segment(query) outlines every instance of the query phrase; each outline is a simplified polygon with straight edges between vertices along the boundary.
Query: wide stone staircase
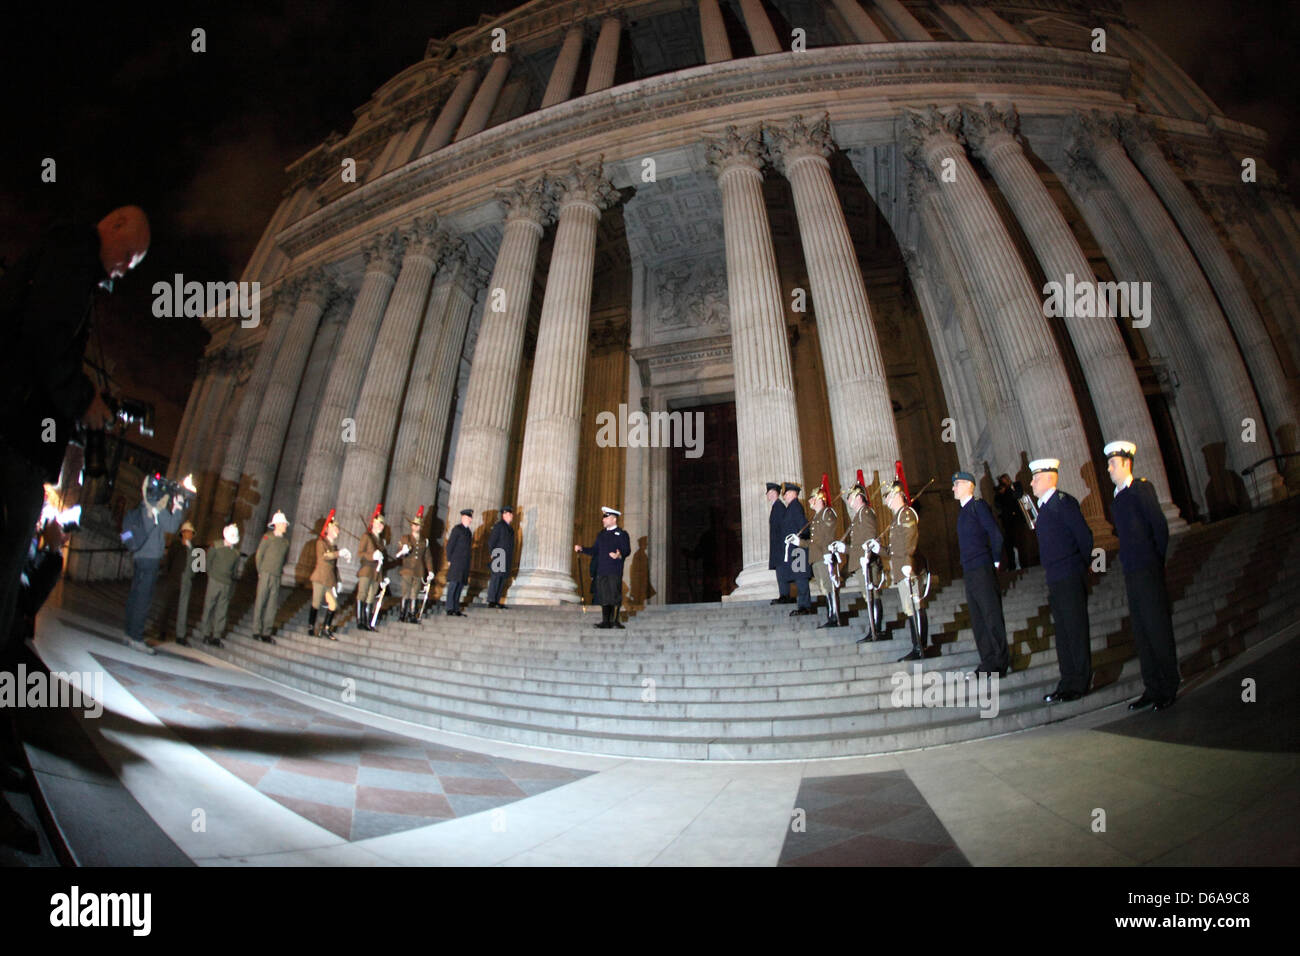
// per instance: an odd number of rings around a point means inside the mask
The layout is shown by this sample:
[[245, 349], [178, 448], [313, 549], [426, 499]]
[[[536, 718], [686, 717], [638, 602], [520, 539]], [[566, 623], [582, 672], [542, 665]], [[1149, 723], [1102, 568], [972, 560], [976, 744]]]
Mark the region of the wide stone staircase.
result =
[[[1059, 678], [1042, 568], [1008, 576], [1003, 605], [1015, 671], [996, 685], [996, 696], [979, 701], [962, 676], [978, 662], [960, 580], [936, 589], [928, 601], [933, 648], [920, 664], [895, 664], [910, 645], [894, 593], [884, 595], [894, 640], [857, 645], [865, 626], [860, 599], [850, 606], [850, 627], [818, 630], [821, 615], [791, 618], [788, 606], [746, 603], [651, 606], [631, 617], [625, 630], [593, 630], [600, 615], [577, 608], [468, 608], [462, 619], [431, 610], [421, 625], [386, 621], [377, 632], [357, 631], [349, 614], [336, 642], [310, 637], [306, 630], [305, 592], [286, 592], [275, 646], [255, 641], [243, 612], [221, 648], [202, 650], [286, 686], [357, 708], [449, 731], [520, 744], [606, 754], [685, 759], [795, 759], [857, 755], [924, 747], [1001, 734], [1058, 720], [1136, 696], [1142, 685], [1129, 627], [1123, 575], [1115, 555], [1108, 555], [1108, 570], [1095, 576], [1089, 601], [1094, 682], [1092, 692], [1078, 702], [1048, 706], [1041, 702]], [[1264, 510], [1192, 529], [1172, 541], [1167, 574], [1184, 681], [1283, 628], [1300, 612], [1300, 497]], [[933, 671], [948, 689], [947, 706], [921, 706], [927, 698], [910, 696]], [[73, 602], [110, 600], [110, 585], [77, 585]], [[251, 606], [251, 591], [245, 581], [231, 614]], [[202, 584], [195, 587], [194, 605], [201, 604]], [[905, 686], [909, 696], [900, 702], [895, 691]]]

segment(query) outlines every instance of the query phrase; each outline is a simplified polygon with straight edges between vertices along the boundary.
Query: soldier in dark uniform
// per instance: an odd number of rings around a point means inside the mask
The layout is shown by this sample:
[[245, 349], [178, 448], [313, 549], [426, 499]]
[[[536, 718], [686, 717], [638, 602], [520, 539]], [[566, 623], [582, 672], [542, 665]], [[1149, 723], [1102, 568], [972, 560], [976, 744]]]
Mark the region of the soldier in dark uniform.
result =
[[[818, 625], [819, 629], [841, 626], [838, 614], [838, 589], [832, 577], [831, 569], [826, 556], [831, 555], [834, 561], [840, 556], [836, 551], [844, 549], [842, 543], [838, 541], [839, 531], [838, 515], [829, 503], [829, 491], [825, 473], [821, 485], [809, 498], [813, 514], [810, 526], [811, 541], [810, 554], [814, 574], [827, 599], [827, 612], [825, 621]], [[835, 549], [835, 545], [840, 545], [840, 549]]]
[[273, 531], [263, 536], [255, 555], [255, 565], [258, 576], [258, 584], [253, 612], [253, 637], [267, 643], [276, 643], [271, 635], [279, 605], [279, 585], [281, 573], [289, 550], [289, 540], [286, 535], [289, 523], [283, 512], [277, 511], [268, 525]]
[[1079, 502], [1057, 487], [1060, 462], [1056, 459], [1040, 459], [1030, 462], [1031, 488], [1037, 502], [1038, 511], [1034, 528], [1045, 573], [1054, 628], [1060, 678], [1056, 689], [1043, 698], [1046, 703], [1067, 702], [1079, 699], [1088, 692], [1091, 680], [1090, 631], [1086, 575], [1093, 544], [1093, 536], [1082, 515]]
[[850, 487], [845, 496], [849, 509], [849, 541], [846, 551], [843, 578], [846, 585], [853, 574], [860, 573], [863, 595], [867, 605], [868, 631], [857, 643], [865, 643], [874, 639], [885, 639], [880, 625], [883, 619], [880, 599], [876, 591], [870, 587], [871, 579], [871, 561], [876, 560], [869, 548], [869, 542], [877, 538], [877, 518], [875, 509], [871, 506], [862, 471], [858, 470], [856, 483]]
[[199, 632], [204, 644], [222, 647], [235, 570], [240, 554], [237, 546], [239, 542], [238, 526], [232, 523], [223, 528], [223, 543], [209, 548], [206, 558], [207, 585]]
[[401, 563], [399, 582], [401, 586], [401, 600], [400, 621], [414, 623], [419, 621], [419, 598], [428, 576], [432, 574], [432, 557], [428, 540], [421, 534], [424, 506], [420, 505], [415, 517], [410, 519], [410, 531], [399, 540], [400, 547], [396, 557]]
[[382, 512], [382, 504], [378, 504], [372, 516], [369, 530], [361, 537], [357, 552], [358, 568], [358, 579], [356, 593], [357, 626], [361, 630], [373, 631], [377, 629], [369, 623], [374, 615], [373, 604], [379, 592], [383, 572], [388, 560], [384, 545], [383, 534], [387, 521]]
[[1176, 647], [1166, 587], [1164, 569], [1169, 537], [1168, 522], [1160, 508], [1156, 492], [1146, 479], [1134, 479], [1131, 469], [1137, 446], [1127, 441], [1113, 441], [1104, 447], [1110, 477], [1115, 487], [1112, 515], [1120, 545], [1119, 557], [1123, 567], [1133, 635], [1140, 662], [1145, 691], [1139, 699], [1129, 704], [1130, 711], [1154, 705], [1155, 710], [1166, 709], [1174, 704], [1180, 680]]
[[803, 543], [810, 539], [807, 519], [802, 505], [798, 499], [802, 487], [792, 482], [785, 482], [782, 487], [782, 494], [786, 509], [782, 519], [783, 547], [783, 562], [781, 572], [787, 581], [794, 581], [797, 587], [797, 607], [789, 615], [798, 616], [813, 614], [809, 585], [812, 574], [807, 546]]
[[446, 580], [445, 601], [446, 614], [452, 616], [465, 616], [460, 609], [460, 599], [464, 586], [468, 579], [473, 540], [470, 528], [473, 515], [473, 509], [463, 509], [460, 513], [460, 524], [453, 528], [448, 537], [445, 552], [448, 568]]
[[952, 476], [952, 494], [960, 505], [957, 521], [957, 531], [964, 584], [974, 637], [981, 658], [972, 675], [980, 673], [1006, 675], [1011, 666], [1000, 593], [995, 570], [1000, 568], [1003, 538], [991, 509], [985, 501], [974, 497], [975, 481], [973, 474], [961, 470]]
[[[341, 557], [346, 561], [351, 560], [351, 553], [345, 548], [336, 547], [341, 528], [335, 519], [335, 512], [332, 508], [323, 526], [321, 535], [315, 543], [315, 563], [310, 579], [312, 586], [312, 596], [309, 617], [309, 633], [313, 636], [321, 636], [335, 640], [332, 622], [338, 608], [337, 591], [338, 580], [337, 571], [337, 561]], [[317, 627], [317, 617], [322, 601], [326, 604], [327, 612], [319, 630]]]
[[781, 484], [772, 482], [766, 482], [766, 498], [770, 507], [769, 516], [769, 569], [776, 571], [779, 596], [771, 601], [772, 605], [791, 603], [792, 599], [789, 594], [790, 580], [785, 576], [784, 567], [783, 521], [786, 505], [781, 499]]
[[591, 556], [596, 569], [594, 599], [602, 608], [602, 622], [592, 626], [603, 629], [614, 628], [623, 629], [624, 625], [618, 619], [622, 596], [624, 562], [631, 552], [630, 537], [627, 532], [617, 526], [617, 519], [622, 513], [609, 507], [602, 507], [602, 529], [591, 548], [585, 548], [579, 544], [574, 544], [575, 553], [581, 553]]
[[488, 542], [489, 562], [491, 573], [487, 597], [487, 606], [496, 609], [507, 609], [500, 601], [501, 592], [512, 565], [515, 539], [512, 526], [513, 516], [513, 508], [507, 505], [500, 509], [499, 519], [491, 531]]
[[907, 620], [913, 647], [899, 662], [923, 659], [928, 635], [924, 612], [916, 606], [912, 596], [914, 563], [919, 534], [919, 520], [915, 511], [908, 503], [901, 482], [895, 481], [889, 487], [885, 502], [893, 516], [891, 523], [871, 548], [873, 552], [881, 555], [889, 585], [895, 588]]

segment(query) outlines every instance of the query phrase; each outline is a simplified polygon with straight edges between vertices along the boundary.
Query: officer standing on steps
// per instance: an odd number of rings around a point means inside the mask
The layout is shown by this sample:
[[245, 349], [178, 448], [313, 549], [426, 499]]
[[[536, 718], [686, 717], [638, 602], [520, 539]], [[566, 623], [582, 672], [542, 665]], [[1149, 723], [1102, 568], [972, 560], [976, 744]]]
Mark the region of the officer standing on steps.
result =
[[858, 469], [856, 483], [850, 487], [845, 496], [849, 509], [849, 538], [842, 580], [847, 584], [849, 577], [859, 570], [868, 621], [868, 631], [857, 643], [868, 643], [874, 635], [877, 639], [884, 639], [881, 627], [883, 620], [881, 604], [877, 591], [871, 587], [871, 562], [876, 559], [864, 546], [877, 537], [877, 520], [875, 509], [871, 506], [862, 471]]
[[1055, 690], [1043, 697], [1046, 703], [1067, 702], [1079, 699], [1088, 692], [1091, 680], [1090, 629], [1086, 575], [1093, 544], [1093, 536], [1082, 515], [1079, 502], [1057, 487], [1060, 461], [1056, 459], [1040, 459], [1030, 462], [1031, 489], [1037, 501], [1038, 511], [1034, 529], [1037, 537], [1041, 562], [1044, 568], [1054, 629], [1060, 679]]
[[446, 580], [445, 603], [446, 614], [450, 616], [465, 616], [460, 609], [460, 601], [463, 588], [468, 579], [473, 540], [470, 528], [474, 510], [466, 508], [460, 512], [460, 523], [452, 529], [448, 537], [445, 552], [448, 568]]
[[286, 535], [290, 523], [282, 511], [276, 511], [268, 526], [273, 531], [264, 535], [255, 554], [255, 564], [258, 576], [258, 583], [253, 612], [253, 637], [269, 644], [276, 643], [271, 635], [279, 605], [279, 584], [282, 570], [289, 551], [289, 540]]
[[206, 645], [222, 647], [235, 571], [240, 555], [237, 545], [240, 539], [238, 525], [232, 523], [223, 528], [223, 544], [209, 549], [206, 558], [207, 585], [199, 633]]
[[358, 548], [358, 579], [356, 593], [357, 624], [360, 630], [372, 631], [377, 629], [370, 622], [374, 612], [373, 604], [378, 594], [387, 558], [382, 537], [386, 524], [386, 519], [382, 513], [382, 502], [376, 506], [372, 515], [369, 532], [362, 535]]
[[1131, 441], [1113, 441], [1104, 447], [1110, 477], [1115, 487], [1112, 514], [1120, 546], [1119, 558], [1123, 566], [1133, 634], [1144, 684], [1144, 691], [1139, 699], [1129, 704], [1129, 711], [1151, 706], [1163, 711], [1174, 704], [1180, 680], [1176, 647], [1165, 581], [1165, 561], [1169, 537], [1167, 520], [1160, 508], [1155, 491], [1146, 479], [1133, 479], [1132, 467], [1137, 448]]
[[881, 554], [890, 585], [895, 587], [907, 620], [913, 647], [899, 662], [923, 659], [928, 635], [924, 617], [914, 605], [912, 595], [914, 562], [919, 533], [919, 520], [915, 511], [909, 505], [901, 482], [895, 481], [890, 485], [886, 498], [886, 504], [893, 516], [891, 523], [871, 549], [875, 553]]
[[975, 481], [973, 474], [959, 470], [952, 477], [952, 495], [960, 504], [957, 522], [960, 559], [964, 576], [964, 584], [974, 637], [980, 659], [972, 675], [997, 673], [1004, 678], [1011, 667], [1000, 593], [995, 572], [1000, 566], [1003, 538], [992, 511], [986, 502], [974, 497]]
[[797, 607], [789, 616], [813, 615], [809, 586], [809, 581], [812, 575], [807, 547], [802, 543], [810, 538], [807, 528], [808, 524], [802, 505], [798, 499], [802, 487], [793, 482], [785, 482], [782, 487], [783, 498], [786, 508], [782, 521], [783, 543], [783, 564], [781, 570], [787, 581], [794, 581], [797, 587]]
[[399, 621], [415, 623], [419, 621], [419, 595], [426, 579], [432, 572], [432, 558], [428, 541], [421, 533], [424, 508], [422, 504], [409, 522], [410, 531], [400, 539], [400, 548], [396, 556], [402, 562], [399, 576], [402, 602]]
[[511, 506], [505, 505], [500, 509], [499, 519], [491, 531], [488, 542], [489, 558], [489, 565], [491, 572], [487, 597], [487, 606], [496, 609], [507, 609], [500, 601], [501, 592], [512, 565], [515, 539], [512, 526], [513, 510]]
[[609, 507], [602, 507], [603, 530], [599, 533], [592, 548], [585, 548], [578, 544], [574, 546], [575, 553], [582, 553], [592, 557], [596, 568], [595, 601], [602, 606], [602, 622], [592, 626], [601, 629], [615, 628], [623, 630], [624, 626], [618, 619], [622, 596], [624, 562], [631, 552], [630, 537], [627, 532], [617, 526], [617, 519], [622, 513]]
[[813, 513], [811, 524], [811, 543], [810, 556], [813, 563], [813, 571], [827, 599], [826, 619], [817, 628], [832, 628], [841, 626], [838, 614], [837, 591], [826, 558], [834, 545], [838, 544], [839, 523], [837, 514], [829, 504], [828, 476], [823, 474], [821, 486], [809, 498]]
[[[338, 580], [337, 563], [340, 557], [347, 561], [351, 560], [351, 553], [345, 548], [338, 548], [337, 543], [341, 528], [335, 518], [335, 510], [332, 508], [323, 525], [320, 537], [315, 541], [315, 563], [310, 579], [312, 587], [312, 596], [309, 617], [309, 633], [314, 637], [324, 637], [335, 640], [332, 622], [338, 608], [337, 591]], [[326, 605], [326, 615], [318, 630], [317, 619], [322, 600]]]
[[783, 521], [786, 505], [781, 499], [781, 484], [772, 482], [766, 482], [766, 497], [769, 507], [769, 569], [776, 571], [779, 596], [771, 601], [772, 605], [791, 603], [789, 592], [790, 580], [785, 576], [784, 567]]

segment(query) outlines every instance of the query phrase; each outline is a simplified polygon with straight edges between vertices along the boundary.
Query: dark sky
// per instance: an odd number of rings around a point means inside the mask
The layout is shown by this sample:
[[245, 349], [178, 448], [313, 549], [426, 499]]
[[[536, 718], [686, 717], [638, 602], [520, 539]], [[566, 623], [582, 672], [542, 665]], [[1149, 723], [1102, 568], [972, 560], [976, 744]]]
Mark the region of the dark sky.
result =
[[[77, 16], [57, 3], [37, 2], [7, 7], [0, 46], [7, 145], [0, 152], [0, 258], [12, 262], [31, 242], [42, 225], [61, 215], [92, 223], [108, 209], [125, 201], [144, 205], [154, 225], [151, 255], [114, 297], [126, 338], [134, 315], [150, 345], [137, 359], [175, 348], [193, 357], [201, 347], [190, 321], [148, 325], [151, 284], [176, 272], [204, 281], [238, 277], [285, 187], [284, 167], [334, 131], [347, 132], [354, 111], [387, 79], [422, 57], [427, 40], [519, 5], [515, 0], [479, 3], [314, 0], [276, 3], [158, 3], [106, 6], [98, 17]], [[1262, 126], [1275, 137], [1267, 157], [1290, 182], [1300, 177], [1294, 117], [1299, 105], [1294, 63], [1300, 44], [1300, 4], [1238, 4], [1229, 0], [1129, 0], [1130, 14], [1208, 91], [1227, 115]], [[41, 161], [48, 156], [57, 161], [57, 183], [40, 183]], [[207, 30], [207, 53], [191, 53], [191, 29]]]

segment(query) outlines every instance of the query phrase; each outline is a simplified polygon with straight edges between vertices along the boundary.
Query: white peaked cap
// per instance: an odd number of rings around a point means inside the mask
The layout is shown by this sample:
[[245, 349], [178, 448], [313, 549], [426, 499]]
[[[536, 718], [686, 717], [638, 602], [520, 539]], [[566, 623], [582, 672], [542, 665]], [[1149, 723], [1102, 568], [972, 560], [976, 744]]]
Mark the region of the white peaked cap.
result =
[[277, 511], [272, 517], [267, 527], [272, 527], [279, 523], [290, 524], [290, 522], [282, 511]]
[[1044, 471], [1054, 471], [1059, 472], [1060, 463], [1060, 459], [1044, 458], [1031, 461], [1028, 466], [1031, 472], [1035, 474]]
[[608, 507], [602, 506], [602, 512], [606, 515], [621, 516], [621, 512], [612, 508]]
[[1117, 455], [1133, 458], [1137, 452], [1137, 447], [1133, 442], [1122, 440], [1118, 440], [1108, 443], [1104, 448], [1104, 453], [1108, 458]]

